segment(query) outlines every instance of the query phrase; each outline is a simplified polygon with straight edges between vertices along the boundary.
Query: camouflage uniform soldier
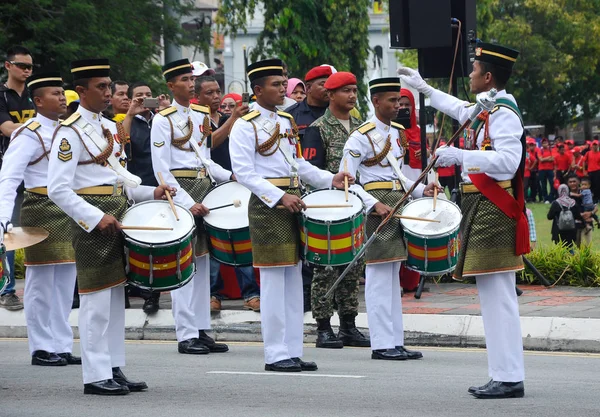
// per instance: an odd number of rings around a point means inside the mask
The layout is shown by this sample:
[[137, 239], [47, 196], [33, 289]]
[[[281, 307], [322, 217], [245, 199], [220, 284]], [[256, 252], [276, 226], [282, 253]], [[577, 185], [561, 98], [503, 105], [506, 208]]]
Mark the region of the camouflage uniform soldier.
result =
[[[334, 173], [339, 171], [339, 165], [343, 155], [343, 149], [350, 133], [360, 125], [361, 121], [349, 114], [356, 102], [357, 84], [356, 78], [352, 73], [339, 72], [330, 76], [324, 86], [328, 91], [330, 104], [324, 115], [311, 124], [306, 130], [302, 142], [305, 158], [314, 165]], [[340, 267], [331, 268], [315, 267], [311, 290], [312, 312], [318, 326], [317, 348], [341, 348], [345, 345], [369, 347], [371, 342], [355, 327], [355, 318], [358, 312], [359, 279], [363, 266], [359, 263], [335, 290], [334, 297], [340, 319], [340, 330], [337, 337], [331, 327], [330, 320], [333, 314], [334, 306], [333, 299], [321, 304], [321, 299], [344, 268]]]

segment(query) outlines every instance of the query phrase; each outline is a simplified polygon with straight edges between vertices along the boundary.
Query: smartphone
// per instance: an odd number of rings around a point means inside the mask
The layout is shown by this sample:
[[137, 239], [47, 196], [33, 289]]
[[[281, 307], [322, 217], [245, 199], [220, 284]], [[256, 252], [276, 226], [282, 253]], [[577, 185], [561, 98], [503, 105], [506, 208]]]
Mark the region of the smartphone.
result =
[[410, 115], [410, 110], [407, 108], [403, 108], [399, 110], [397, 118], [394, 121], [404, 126], [405, 130], [411, 128]]
[[147, 97], [143, 99], [143, 107], [148, 108], [158, 108], [159, 106], [159, 102], [158, 98], [149, 98]]
[[250, 100], [250, 94], [248, 92], [244, 92], [242, 95], [242, 105], [248, 105]]

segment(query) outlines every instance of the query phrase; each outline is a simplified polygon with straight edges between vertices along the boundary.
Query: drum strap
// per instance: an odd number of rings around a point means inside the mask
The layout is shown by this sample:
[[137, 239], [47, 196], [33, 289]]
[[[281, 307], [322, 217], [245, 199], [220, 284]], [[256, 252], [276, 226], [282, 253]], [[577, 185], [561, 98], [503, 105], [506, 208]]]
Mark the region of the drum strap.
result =
[[[391, 148], [386, 156], [386, 157], [398, 179], [399, 179], [404, 190], [407, 190], [406, 182], [407, 178], [403, 174], [400, 169], [398, 161], [393, 154], [393, 150]], [[385, 140], [379, 132], [374, 132], [370, 134], [374, 146], [381, 150], [382, 146]]]
[[[298, 177], [298, 164], [295, 159], [292, 155], [288, 146], [287, 145], [277, 147], [281, 152], [284, 158], [290, 167], [290, 175], [293, 179]], [[261, 115], [253, 120], [258, 126], [270, 136], [274, 133], [277, 126], [272, 121]], [[281, 138], [278, 139], [281, 140]]]
[[[141, 184], [141, 178], [131, 173], [121, 164], [112, 151], [111, 150], [106, 160], [109, 166], [123, 181], [126, 186], [134, 188]], [[105, 151], [109, 145], [105, 139], [100, 136], [93, 126], [80, 117], [74, 123], [92, 142], [101, 152]]]

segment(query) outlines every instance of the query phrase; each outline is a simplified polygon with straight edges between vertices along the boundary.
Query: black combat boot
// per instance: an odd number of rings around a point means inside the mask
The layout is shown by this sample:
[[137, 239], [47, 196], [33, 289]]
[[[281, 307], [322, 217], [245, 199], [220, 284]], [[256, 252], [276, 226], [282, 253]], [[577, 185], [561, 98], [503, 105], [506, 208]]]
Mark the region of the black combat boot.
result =
[[323, 348], [336, 349], [343, 348], [344, 345], [340, 339], [336, 336], [331, 327], [330, 320], [329, 318], [325, 319], [317, 319], [317, 333], [316, 348]]
[[339, 330], [338, 337], [342, 342], [344, 346], [365, 347], [369, 347], [371, 346], [369, 338], [365, 336], [356, 328], [355, 321], [355, 316], [351, 315], [347, 315], [340, 318], [340, 325]]

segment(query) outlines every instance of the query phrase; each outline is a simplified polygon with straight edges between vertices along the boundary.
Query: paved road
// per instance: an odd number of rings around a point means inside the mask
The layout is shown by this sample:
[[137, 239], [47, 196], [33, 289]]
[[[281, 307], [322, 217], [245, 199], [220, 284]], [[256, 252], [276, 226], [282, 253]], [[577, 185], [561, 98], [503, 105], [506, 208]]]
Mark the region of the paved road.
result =
[[470, 384], [487, 382], [485, 351], [472, 349], [423, 349], [425, 360], [394, 363], [370, 360], [368, 350], [346, 348], [339, 351], [328, 351], [306, 347], [305, 359], [317, 360], [319, 372], [294, 374], [265, 373], [262, 369], [262, 346], [258, 344], [232, 344], [230, 353], [193, 357], [176, 354], [176, 344], [169, 342], [133, 342], [127, 344], [128, 363], [126, 375], [145, 380], [151, 388], [147, 393], [136, 393], [123, 397], [101, 397], [82, 394], [81, 372], [79, 367], [45, 368], [29, 366], [26, 340], [0, 340], [0, 417], [70, 417], [122, 416], [126, 417], [215, 416], [249, 417], [300, 416], [322, 417], [335, 416], [403, 416], [483, 417], [492, 416], [554, 416], [567, 415], [583, 417], [600, 415], [598, 396], [600, 389], [600, 355], [531, 353], [526, 354], [527, 380], [525, 398], [505, 400], [476, 400], [465, 392]]

